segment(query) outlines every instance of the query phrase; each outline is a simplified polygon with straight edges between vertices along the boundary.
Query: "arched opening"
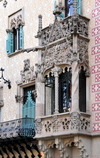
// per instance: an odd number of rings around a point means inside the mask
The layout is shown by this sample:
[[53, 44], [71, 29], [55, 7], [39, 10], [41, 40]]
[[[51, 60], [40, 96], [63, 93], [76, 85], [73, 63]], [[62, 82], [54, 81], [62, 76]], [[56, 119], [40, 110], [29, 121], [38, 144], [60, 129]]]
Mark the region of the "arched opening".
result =
[[66, 67], [65, 72], [65, 73], [60, 74], [59, 77], [59, 112], [61, 113], [65, 112], [69, 112], [71, 109], [71, 98], [72, 100], [71, 95], [71, 88], [72, 90], [71, 86], [72, 88], [71, 79], [72, 75], [71, 72], [71, 67], [68, 72], [67, 68]]

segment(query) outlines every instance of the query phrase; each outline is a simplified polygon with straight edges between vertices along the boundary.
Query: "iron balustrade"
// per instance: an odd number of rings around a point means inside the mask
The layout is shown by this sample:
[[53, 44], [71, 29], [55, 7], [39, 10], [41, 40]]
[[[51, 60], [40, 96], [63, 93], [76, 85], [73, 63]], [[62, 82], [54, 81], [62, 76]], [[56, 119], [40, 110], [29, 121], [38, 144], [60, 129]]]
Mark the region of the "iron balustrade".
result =
[[15, 137], [34, 137], [35, 135], [35, 125], [34, 120], [33, 118], [29, 118], [25, 117], [27, 118], [22, 118], [18, 119], [5, 122], [1, 122], [0, 125], [0, 138], [3, 139]]

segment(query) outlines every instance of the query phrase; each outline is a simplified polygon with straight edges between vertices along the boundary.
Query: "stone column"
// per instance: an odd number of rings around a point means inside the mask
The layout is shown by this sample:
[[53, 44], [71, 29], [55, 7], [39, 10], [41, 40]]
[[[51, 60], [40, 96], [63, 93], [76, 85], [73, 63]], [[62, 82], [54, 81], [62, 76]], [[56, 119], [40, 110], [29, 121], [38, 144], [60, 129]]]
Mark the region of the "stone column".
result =
[[54, 75], [55, 79], [55, 114], [59, 113], [59, 95], [58, 97], [59, 93], [59, 75], [62, 71], [63, 70], [59, 67], [55, 66], [52, 70], [52, 74]]
[[73, 35], [73, 55], [72, 70], [72, 112], [76, 112], [77, 111], [78, 113], [79, 109], [79, 69], [78, 65], [79, 55], [77, 51], [77, 35]]
[[74, 61], [72, 65], [72, 112], [75, 111], [73, 112], [78, 111], [79, 111], [79, 74], [78, 65], [77, 61]]

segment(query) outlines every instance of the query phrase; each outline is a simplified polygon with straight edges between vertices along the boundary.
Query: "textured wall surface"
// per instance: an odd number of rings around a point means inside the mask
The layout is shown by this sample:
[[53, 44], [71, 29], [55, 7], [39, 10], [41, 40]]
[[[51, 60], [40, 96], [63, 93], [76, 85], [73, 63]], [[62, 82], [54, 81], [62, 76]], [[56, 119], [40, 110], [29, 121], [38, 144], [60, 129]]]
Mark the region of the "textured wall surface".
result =
[[0, 67], [2, 67], [5, 69], [4, 74], [5, 78], [10, 80], [11, 82], [12, 88], [9, 90], [6, 84], [3, 87], [4, 93], [3, 97], [4, 101], [4, 107], [2, 107], [2, 121], [10, 120], [18, 118], [18, 104], [16, 104], [15, 97], [15, 96], [17, 92], [17, 88], [16, 81], [19, 80], [20, 80], [20, 71], [23, 70], [24, 63], [22, 62], [26, 59], [30, 59], [30, 64], [31, 66], [35, 66], [35, 64], [37, 61], [38, 56], [37, 52], [33, 52], [27, 53], [28, 52], [22, 53], [20, 53], [10, 57], [8, 57], [6, 50], [6, 42], [7, 36], [6, 29], [8, 29], [8, 16], [14, 13], [20, 9], [24, 7], [24, 16], [25, 26], [23, 27], [24, 31], [24, 48], [31, 48], [38, 45], [38, 41], [37, 40], [34, 36], [37, 34], [38, 28], [38, 15], [41, 14], [42, 14], [43, 18], [43, 27], [45, 27], [54, 21], [54, 17], [52, 13], [53, 11], [53, 0], [48, 1], [42, 0], [35, 0], [37, 1], [31, 0], [30, 1], [24, 0], [18, 0], [16, 1], [12, 0], [8, 0], [8, 3], [5, 9], [3, 6], [3, 4], [1, 1], [0, 6]]

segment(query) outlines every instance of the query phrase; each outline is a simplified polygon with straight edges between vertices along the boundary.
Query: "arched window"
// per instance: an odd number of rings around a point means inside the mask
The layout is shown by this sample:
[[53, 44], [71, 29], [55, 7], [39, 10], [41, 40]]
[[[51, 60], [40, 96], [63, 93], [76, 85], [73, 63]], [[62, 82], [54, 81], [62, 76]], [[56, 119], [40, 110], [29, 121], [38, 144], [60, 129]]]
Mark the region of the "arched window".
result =
[[69, 112], [71, 109], [71, 77], [72, 75], [70, 70], [71, 70], [71, 68], [68, 72], [66, 68], [66, 70], [65, 73], [60, 74], [59, 79], [59, 111], [60, 113], [65, 112]]
[[49, 76], [46, 76], [45, 89], [45, 101], [46, 107], [45, 111], [46, 115], [54, 114], [55, 104], [55, 80], [54, 76], [50, 75], [52, 74], [50, 72]]

